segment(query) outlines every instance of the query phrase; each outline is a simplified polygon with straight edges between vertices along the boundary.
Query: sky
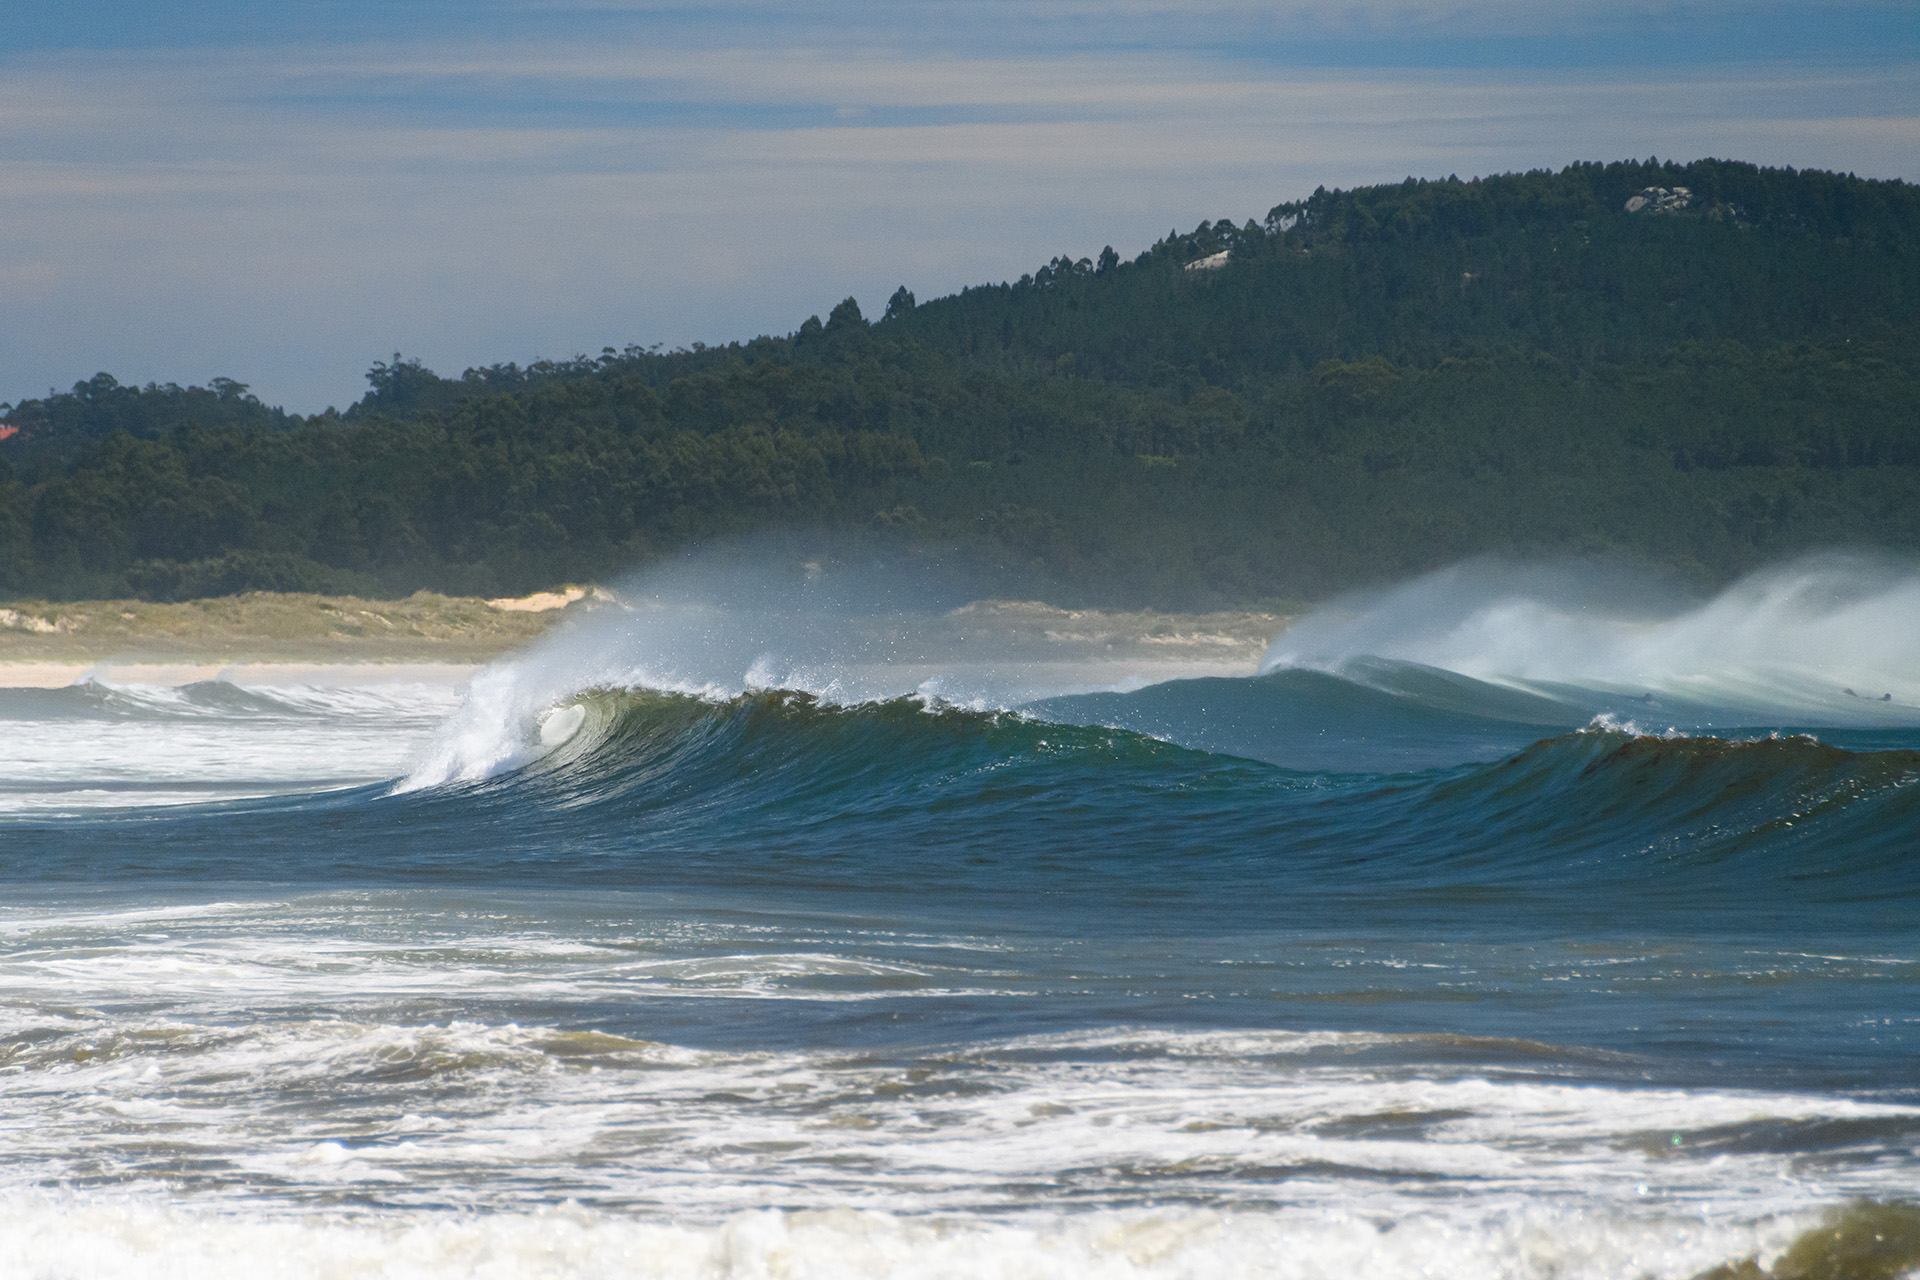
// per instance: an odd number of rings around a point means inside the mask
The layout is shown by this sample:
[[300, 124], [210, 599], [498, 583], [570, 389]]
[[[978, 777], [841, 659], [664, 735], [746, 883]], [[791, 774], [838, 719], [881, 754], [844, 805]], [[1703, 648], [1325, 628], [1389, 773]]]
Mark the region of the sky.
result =
[[1641, 0], [1275, 0], [810, 0], [660, 0], [7, 0], [0, 7], [0, 402], [16, 402], [106, 370], [126, 383], [241, 380], [268, 402], [306, 413], [358, 399], [368, 367], [400, 351], [449, 376], [478, 365], [789, 332], [850, 294], [873, 316], [902, 283], [923, 300], [1113, 246], [1125, 257], [1204, 219], [1246, 220], [1318, 187], [1558, 167], [1576, 160], [1721, 157], [1920, 181], [1920, 6], [1913, 0]]

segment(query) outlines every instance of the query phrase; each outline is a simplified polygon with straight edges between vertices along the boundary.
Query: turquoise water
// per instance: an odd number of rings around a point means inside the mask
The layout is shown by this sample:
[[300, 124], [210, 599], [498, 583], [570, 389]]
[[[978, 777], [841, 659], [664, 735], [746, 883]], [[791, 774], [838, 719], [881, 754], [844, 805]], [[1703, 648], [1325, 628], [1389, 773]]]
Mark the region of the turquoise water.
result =
[[[1920, 1194], [1920, 723], [1899, 644], [1877, 628], [1912, 595], [1907, 577], [1803, 565], [1699, 606], [1627, 616], [1429, 581], [1291, 627], [1259, 672], [1141, 683], [1150, 667], [1093, 654], [1049, 667], [1015, 645], [959, 658], [926, 620], [744, 611], [738, 599], [614, 614], [451, 687], [0, 690], [10, 763], [0, 835], [6, 889], [0, 1253], [20, 1274], [889, 1275], [1683, 1276], [1782, 1245], [1829, 1206]], [[1839, 624], [1866, 628], [1847, 650], [1820, 647]]]

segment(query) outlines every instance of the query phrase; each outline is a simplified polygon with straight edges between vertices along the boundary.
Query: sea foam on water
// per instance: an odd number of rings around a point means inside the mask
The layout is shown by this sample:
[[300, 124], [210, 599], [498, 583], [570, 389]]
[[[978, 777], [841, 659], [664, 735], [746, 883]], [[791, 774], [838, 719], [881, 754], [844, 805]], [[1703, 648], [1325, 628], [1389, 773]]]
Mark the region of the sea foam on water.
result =
[[1223, 666], [1142, 689], [1153, 666], [1100, 656], [1105, 636], [1031, 637], [892, 578], [779, 563], [668, 575], [478, 676], [452, 715], [450, 691], [89, 687], [0, 695], [15, 770], [0, 785], [0, 1275], [187, 1277], [1390, 1277], [1882, 1280], [1920, 1262], [1909, 1199], [1920, 1178], [1917, 724], [1912, 705], [1914, 577], [1898, 566], [1837, 557], [1781, 567], [1701, 603], [1630, 577], [1475, 566], [1327, 608], [1279, 637], [1264, 676]]
[[397, 1280], [568, 1280], [585, 1276], [643, 1280], [1215, 1280], [1224, 1276], [1277, 1280], [1402, 1280], [1413, 1275], [1448, 1280], [1688, 1280], [1729, 1259], [1778, 1254], [1819, 1216], [1760, 1227], [1715, 1224], [1692, 1215], [1612, 1219], [1517, 1209], [1482, 1220], [1378, 1222], [1362, 1214], [1225, 1213], [1208, 1210], [1096, 1211], [1001, 1222], [908, 1217], [868, 1211], [748, 1211], [709, 1227], [647, 1222], [567, 1207], [482, 1217], [422, 1214], [379, 1220], [330, 1218], [266, 1221], [175, 1208], [156, 1197], [103, 1204], [59, 1196], [15, 1198], [0, 1204], [0, 1271], [52, 1280], [202, 1280], [211, 1275], [277, 1280], [327, 1280], [347, 1276]]

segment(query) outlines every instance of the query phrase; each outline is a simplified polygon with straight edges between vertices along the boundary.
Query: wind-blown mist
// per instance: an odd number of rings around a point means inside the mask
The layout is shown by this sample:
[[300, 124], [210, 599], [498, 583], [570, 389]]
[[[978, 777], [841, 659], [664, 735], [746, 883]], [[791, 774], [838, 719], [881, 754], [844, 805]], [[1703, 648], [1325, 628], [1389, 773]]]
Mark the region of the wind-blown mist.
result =
[[404, 785], [409, 788], [482, 778], [526, 764], [571, 738], [586, 722], [575, 695], [603, 690], [648, 690], [719, 701], [761, 690], [791, 690], [837, 706], [909, 697], [980, 710], [1006, 710], [1044, 698], [1092, 690], [1131, 690], [1158, 681], [1231, 669], [1227, 663], [1182, 661], [1113, 653], [1103, 639], [1022, 629], [965, 607], [971, 599], [966, 571], [903, 553], [797, 550], [789, 543], [752, 541], [711, 547], [637, 575], [608, 595], [598, 611], [476, 675], [463, 710], [448, 723]]
[[1905, 563], [1856, 555], [1811, 556], [1758, 573], [1703, 601], [1658, 578], [1612, 565], [1470, 562], [1391, 588], [1343, 597], [1295, 622], [1275, 639], [1258, 671], [1229, 665], [1147, 661], [1057, 634], [1008, 629], [968, 609], [966, 575], [903, 555], [839, 556], [752, 543], [712, 548], [630, 579], [596, 613], [478, 674], [460, 711], [439, 731], [402, 789], [484, 779], [525, 766], [600, 725], [588, 694], [639, 690], [723, 702], [760, 690], [791, 691], [840, 707], [911, 697], [927, 705], [1028, 713], [1048, 720], [1125, 729], [1195, 749], [1224, 752], [1294, 768], [1412, 768], [1502, 757], [1542, 734], [1598, 721], [1636, 732], [1718, 732], [1920, 725], [1920, 571]]
[[1277, 638], [1262, 664], [1263, 673], [1295, 668], [1349, 674], [1369, 659], [1418, 664], [1484, 681], [1549, 693], [1616, 693], [1767, 715], [1813, 716], [1821, 723], [1913, 723], [1920, 720], [1920, 569], [1908, 562], [1861, 555], [1829, 554], [1802, 558], [1754, 573], [1704, 601], [1688, 599], [1667, 583], [1611, 567], [1470, 562], [1395, 587], [1346, 596], [1298, 622]]
[[1503, 756], [1542, 733], [1599, 721], [1639, 733], [1920, 725], [1920, 571], [1901, 562], [1842, 554], [1805, 558], [1752, 575], [1704, 602], [1655, 577], [1609, 565], [1466, 563], [1393, 588], [1344, 597], [1292, 624], [1275, 640], [1258, 670], [1150, 661], [1058, 635], [1000, 627], [966, 608], [965, 576], [906, 556], [839, 557], [750, 543], [710, 549], [632, 579], [590, 616], [478, 674], [460, 711], [441, 728], [402, 789], [489, 778], [536, 761], [597, 724], [590, 693], [639, 690], [722, 702], [761, 690], [791, 691], [840, 707], [903, 698], [988, 712], [1021, 709], [1050, 720], [1121, 728], [1200, 750], [1221, 751], [1296, 768], [1416, 767]]

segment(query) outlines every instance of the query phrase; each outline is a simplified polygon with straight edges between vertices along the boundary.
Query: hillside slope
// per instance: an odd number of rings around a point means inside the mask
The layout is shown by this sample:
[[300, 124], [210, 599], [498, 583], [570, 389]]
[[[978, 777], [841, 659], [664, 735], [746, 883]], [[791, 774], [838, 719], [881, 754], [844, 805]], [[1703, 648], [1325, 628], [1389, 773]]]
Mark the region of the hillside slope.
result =
[[1124, 263], [1114, 253], [1055, 259], [1029, 276], [917, 305], [904, 287], [872, 324], [850, 300], [790, 335], [670, 353], [608, 349], [598, 358], [474, 369], [448, 380], [396, 355], [349, 411], [302, 420], [259, 405], [241, 385], [129, 389], [102, 378], [10, 410], [0, 451], [0, 592], [65, 597], [130, 593], [160, 600], [243, 590], [521, 592], [560, 578], [607, 577], [697, 539], [766, 527], [849, 529], [955, 548], [987, 565], [987, 591], [1176, 609], [1309, 596], [1487, 551], [1625, 554], [1714, 580], [1798, 549], [1837, 544], [1920, 547], [1920, 187], [1706, 160], [1573, 166], [1563, 171], [1321, 192], [1255, 220], [1207, 222]]

